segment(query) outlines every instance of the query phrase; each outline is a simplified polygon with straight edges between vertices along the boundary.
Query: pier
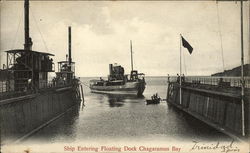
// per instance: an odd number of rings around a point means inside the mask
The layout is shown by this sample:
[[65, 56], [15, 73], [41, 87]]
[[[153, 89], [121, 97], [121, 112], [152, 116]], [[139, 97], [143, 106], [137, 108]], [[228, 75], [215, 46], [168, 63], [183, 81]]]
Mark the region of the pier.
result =
[[[204, 122], [214, 128], [234, 138], [239, 140], [243, 140], [247, 138], [249, 134], [249, 118], [247, 114], [249, 114], [249, 108], [250, 90], [249, 88], [250, 78], [248, 77], [245, 78], [245, 105], [244, 109], [245, 121], [246, 136], [242, 136], [242, 120], [241, 97], [241, 82], [239, 77], [186, 77], [182, 79], [182, 85], [181, 87], [178, 78], [172, 78], [168, 85], [167, 102], [171, 105]], [[181, 96], [180, 93], [180, 86], [181, 88]]]

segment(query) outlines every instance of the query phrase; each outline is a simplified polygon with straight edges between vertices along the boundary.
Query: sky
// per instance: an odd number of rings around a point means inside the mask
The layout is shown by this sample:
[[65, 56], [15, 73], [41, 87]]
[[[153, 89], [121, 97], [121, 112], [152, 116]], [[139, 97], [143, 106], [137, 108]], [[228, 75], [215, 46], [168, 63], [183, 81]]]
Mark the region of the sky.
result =
[[[130, 63], [130, 39], [133, 43], [134, 69], [146, 74], [146, 76], [157, 76], [176, 75], [180, 70], [180, 48], [182, 55], [182, 68], [185, 75], [208, 75], [235, 67], [240, 65], [240, 60], [241, 54], [240, 47], [240, 2], [230, 2], [200, 1], [30, 1], [30, 32], [33, 42], [33, 50], [56, 54], [53, 58], [55, 63], [65, 59], [68, 51], [68, 26], [72, 27], [72, 57], [76, 64], [76, 75], [81, 77], [100, 76], [107, 76], [109, 71], [109, 64], [113, 63], [117, 63], [121, 65], [125, 68], [125, 73], [130, 73], [131, 68]], [[0, 1], [0, 59], [1, 69], [6, 60], [6, 53], [3, 51], [19, 48], [23, 48], [24, 39], [23, 12], [23, 1]], [[244, 45], [245, 63], [249, 63], [250, 59], [249, 42], [249, 1], [244, 2]], [[191, 55], [188, 53], [187, 49], [180, 46], [180, 33], [187, 40], [194, 49]]]

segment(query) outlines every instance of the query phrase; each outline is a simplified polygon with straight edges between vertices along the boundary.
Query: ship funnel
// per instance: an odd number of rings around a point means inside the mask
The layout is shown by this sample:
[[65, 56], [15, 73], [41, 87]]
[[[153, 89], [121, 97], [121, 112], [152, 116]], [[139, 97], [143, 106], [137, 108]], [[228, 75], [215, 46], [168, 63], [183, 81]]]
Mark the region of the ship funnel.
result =
[[24, 18], [24, 24], [25, 38], [24, 49], [27, 50], [32, 50], [32, 43], [33, 45], [31, 37], [29, 35], [29, 0], [25, 0], [24, 7], [24, 15], [25, 13]]
[[113, 75], [113, 64], [109, 64], [109, 74], [112, 75]]

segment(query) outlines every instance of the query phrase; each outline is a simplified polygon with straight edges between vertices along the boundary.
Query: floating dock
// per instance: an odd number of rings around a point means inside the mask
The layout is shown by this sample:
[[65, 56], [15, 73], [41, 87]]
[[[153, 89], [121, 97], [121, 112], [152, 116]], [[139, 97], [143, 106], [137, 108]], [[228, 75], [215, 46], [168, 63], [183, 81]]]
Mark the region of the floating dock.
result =
[[[168, 82], [167, 102], [168, 104], [178, 108], [179, 109], [200, 120], [220, 131], [236, 139], [241, 140], [246, 140], [249, 136], [249, 105], [250, 93], [249, 84], [250, 82], [248, 77], [246, 81], [244, 112], [245, 122], [246, 123], [242, 123], [242, 107], [241, 96], [240, 79], [234, 78], [229, 78], [221, 83], [220, 78], [212, 77], [206, 77], [202, 78], [197, 77], [195, 78], [186, 78], [186, 80], [182, 82], [181, 93], [180, 92], [180, 83], [176, 80]], [[245, 136], [242, 134], [243, 124], [245, 129]]]
[[59, 117], [72, 107], [80, 104], [79, 99], [80, 95], [75, 93], [79, 90], [77, 86], [73, 87], [68, 85], [68, 88], [56, 87], [47, 88], [46, 90], [41, 90], [36, 93], [32, 93], [21, 96], [16, 96], [12, 98], [8, 98], [6, 99], [0, 100], [0, 117], [1, 127], [0, 125], [1, 143], [2, 145], [10, 143], [17, 142], [24, 139], [48, 124]]

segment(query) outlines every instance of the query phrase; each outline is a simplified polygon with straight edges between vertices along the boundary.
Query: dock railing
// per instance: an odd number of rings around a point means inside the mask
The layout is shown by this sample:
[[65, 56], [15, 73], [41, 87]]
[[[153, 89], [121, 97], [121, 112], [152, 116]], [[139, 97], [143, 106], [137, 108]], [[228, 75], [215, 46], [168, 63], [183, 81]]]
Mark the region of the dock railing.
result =
[[[218, 86], [221, 84], [224, 84], [230, 87], [241, 87], [241, 77], [223, 77], [205, 76], [184, 76], [186, 77], [181, 77], [183, 83], [184, 82], [193, 83], [204, 84]], [[250, 88], [250, 77], [246, 77], [244, 78], [245, 84], [245, 88]], [[177, 82], [179, 80], [177, 76], [175, 78], [174, 76], [170, 78], [171, 83], [172, 82]]]
[[71, 83], [66, 83], [65, 81], [59, 82], [52, 81], [44, 82], [40, 82], [39, 87], [40, 88], [33, 88], [31, 87], [23, 90], [18, 91], [20, 90], [15, 91], [9, 87], [7, 81], [0, 81], [0, 101], [5, 99], [12, 98], [16, 97], [23, 96], [36, 93], [43, 90], [52, 89], [58, 88], [67, 87], [73, 84]]
[[41, 82], [39, 86], [39, 89], [43, 89], [54, 88], [64, 87], [72, 85], [72, 83], [68, 83], [64, 81], [58, 82], [53, 81], [49, 81], [47, 82]]

